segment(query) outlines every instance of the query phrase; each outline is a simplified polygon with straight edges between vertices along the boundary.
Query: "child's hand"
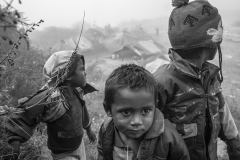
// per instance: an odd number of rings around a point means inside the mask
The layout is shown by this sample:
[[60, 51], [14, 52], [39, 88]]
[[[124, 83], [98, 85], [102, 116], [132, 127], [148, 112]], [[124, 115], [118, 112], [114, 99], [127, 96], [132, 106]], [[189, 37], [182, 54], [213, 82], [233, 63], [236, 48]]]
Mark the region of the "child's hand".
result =
[[86, 130], [89, 140], [90, 140], [90, 143], [94, 143], [96, 140], [96, 136], [94, 132], [92, 131], [91, 126]]

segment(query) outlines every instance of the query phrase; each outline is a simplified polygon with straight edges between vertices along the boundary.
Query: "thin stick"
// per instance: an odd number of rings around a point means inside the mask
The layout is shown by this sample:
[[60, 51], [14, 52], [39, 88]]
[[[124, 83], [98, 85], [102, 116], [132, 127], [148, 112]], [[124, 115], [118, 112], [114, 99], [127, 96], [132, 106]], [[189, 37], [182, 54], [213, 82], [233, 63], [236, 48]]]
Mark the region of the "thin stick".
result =
[[[26, 109], [32, 108], [33, 107], [38, 104], [44, 99], [48, 97], [48, 96], [52, 94], [53, 90], [54, 92], [55, 90], [56, 89], [58, 84], [57, 84], [52, 88], [51, 88], [50, 92], [36, 103], [32, 105], [25, 108]], [[79, 50], [78, 49], [78, 47], [82, 33], [84, 24], [85, 14], [85, 10], [84, 12], [83, 21], [81, 30], [80, 35], [78, 41], [76, 45], [76, 47], [75, 51]]]
[[83, 23], [82, 21], [82, 26], [79, 38], [77, 43], [75, 51], [76, 50], [78, 49], [78, 47], [81, 37], [83, 29], [85, 16], [85, 12], [84, 10]]

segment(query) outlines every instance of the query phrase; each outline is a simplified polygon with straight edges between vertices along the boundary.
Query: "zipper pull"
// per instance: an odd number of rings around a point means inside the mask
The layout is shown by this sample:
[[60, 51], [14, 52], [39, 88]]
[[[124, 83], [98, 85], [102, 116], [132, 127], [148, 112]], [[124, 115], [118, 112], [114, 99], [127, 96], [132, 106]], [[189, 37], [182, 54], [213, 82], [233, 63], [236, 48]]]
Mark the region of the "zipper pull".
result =
[[128, 160], [128, 147], [130, 146], [127, 146], [127, 160]]
[[205, 107], [207, 108], [208, 96], [208, 94], [205, 94], [206, 106]]

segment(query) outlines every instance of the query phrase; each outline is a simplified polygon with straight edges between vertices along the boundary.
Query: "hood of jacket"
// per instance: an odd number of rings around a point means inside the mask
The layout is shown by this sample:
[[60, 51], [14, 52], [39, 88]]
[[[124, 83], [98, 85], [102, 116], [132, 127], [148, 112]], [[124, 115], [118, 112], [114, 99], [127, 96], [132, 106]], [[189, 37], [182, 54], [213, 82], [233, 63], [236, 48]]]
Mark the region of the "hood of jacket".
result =
[[[183, 72], [184, 74], [188, 74], [187, 75], [192, 77], [195, 78], [199, 79], [199, 76], [195, 69], [194, 71], [193, 65], [189, 65], [191, 64], [186, 60], [181, 58], [181, 56], [177, 53], [171, 49], [170, 48], [168, 55], [169, 53], [169, 58], [171, 59], [171, 63], [173, 63], [179, 71]], [[210, 74], [211, 75], [220, 70], [219, 67], [211, 63], [207, 62], [203, 63], [201, 71], [209, 70]]]

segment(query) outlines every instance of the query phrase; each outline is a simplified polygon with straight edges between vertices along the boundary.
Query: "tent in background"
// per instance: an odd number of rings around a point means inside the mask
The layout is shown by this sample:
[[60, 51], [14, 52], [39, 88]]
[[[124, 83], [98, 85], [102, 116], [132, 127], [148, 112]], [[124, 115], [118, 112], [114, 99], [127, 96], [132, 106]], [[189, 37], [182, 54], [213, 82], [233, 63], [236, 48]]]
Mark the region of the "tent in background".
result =
[[[85, 38], [86, 37], [81, 36], [80, 41], [78, 46], [80, 50], [87, 50], [92, 48], [93, 46], [91, 42]], [[79, 37], [74, 37], [76, 38], [72, 38], [76, 44], [77, 44], [77, 43], [79, 39]]]
[[153, 61], [145, 65], [147, 66], [145, 67], [150, 73], [154, 73], [159, 67], [165, 64], [168, 64], [170, 62], [161, 58], [158, 58]]
[[142, 56], [144, 52], [141, 48], [136, 47], [132, 45], [124, 45], [122, 49], [119, 50], [114, 52], [113, 55], [113, 57], [119, 58], [123, 60], [126, 58], [134, 58], [141, 59]]
[[139, 58], [143, 60], [148, 58], [152, 56], [158, 57], [161, 55], [165, 54], [166, 50], [161, 44], [159, 44], [153, 40], [151, 36], [149, 36], [146, 32], [141, 29], [137, 28], [135, 28], [130, 30], [126, 29], [123, 29], [113, 40], [112, 44], [116, 46], [119, 46], [119, 49], [113, 53], [113, 57], [124, 59], [125, 58]]
[[119, 50], [114, 52], [114, 57], [123, 59], [127, 58], [131, 58], [146, 59], [149, 57], [153, 56], [158, 57], [164, 54], [163, 53], [162, 49], [159, 46], [159, 45], [154, 44], [157, 43], [151, 40], [150, 40], [148, 41], [141, 41], [135, 42], [129, 45], [125, 45]]
[[[51, 48], [51, 53], [64, 50], [74, 50], [76, 47], [78, 41], [78, 37], [76, 37], [74, 38], [62, 39]], [[82, 36], [81, 37], [81, 38], [78, 46], [79, 50], [86, 50], [91, 49], [92, 45], [87, 39]]]
[[158, 46], [156, 46], [154, 42], [150, 40], [151, 41], [140, 41], [138, 42], [138, 46], [141, 47], [144, 51], [145, 49], [145, 54], [147, 55], [156, 54], [160, 54], [162, 53], [161, 48], [158, 48]]
[[113, 43], [111, 44], [116, 45], [123, 47], [124, 45], [128, 45], [133, 44], [139, 41], [145, 41], [153, 39], [148, 35], [148, 34], [141, 30], [133, 29], [135, 30], [124, 30], [121, 32], [117, 34], [116, 38], [113, 39]]
[[104, 36], [103, 32], [100, 31], [100, 30], [93, 28], [88, 28], [87, 30], [83, 32], [83, 36], [88, 40], [94, 45], [97, 43], [97, 44], [102, 43], [103, 40], [105, 36]]
[[51, 50], [52, 53], [59, 51], [68, 50], [74, 50], [76, 47], [76, 45], [74, 45], [74, 42], [69, 43], [65, 40], [62, 39], [52, 47]]
[[104, 46], [103, 41], [105, 37], [102, 31], [99, 28], [101, 27], [96, 27], [96, 26], [93, 28], [89, 28], [85, 31], [83, 32], [83, 36], [92, 44], [91, 49], [90, 49], [85, 53], [89, 53], [93, 52], [91, 53], [100, 52], [104, 52], [108, 51], [106, 47]]

